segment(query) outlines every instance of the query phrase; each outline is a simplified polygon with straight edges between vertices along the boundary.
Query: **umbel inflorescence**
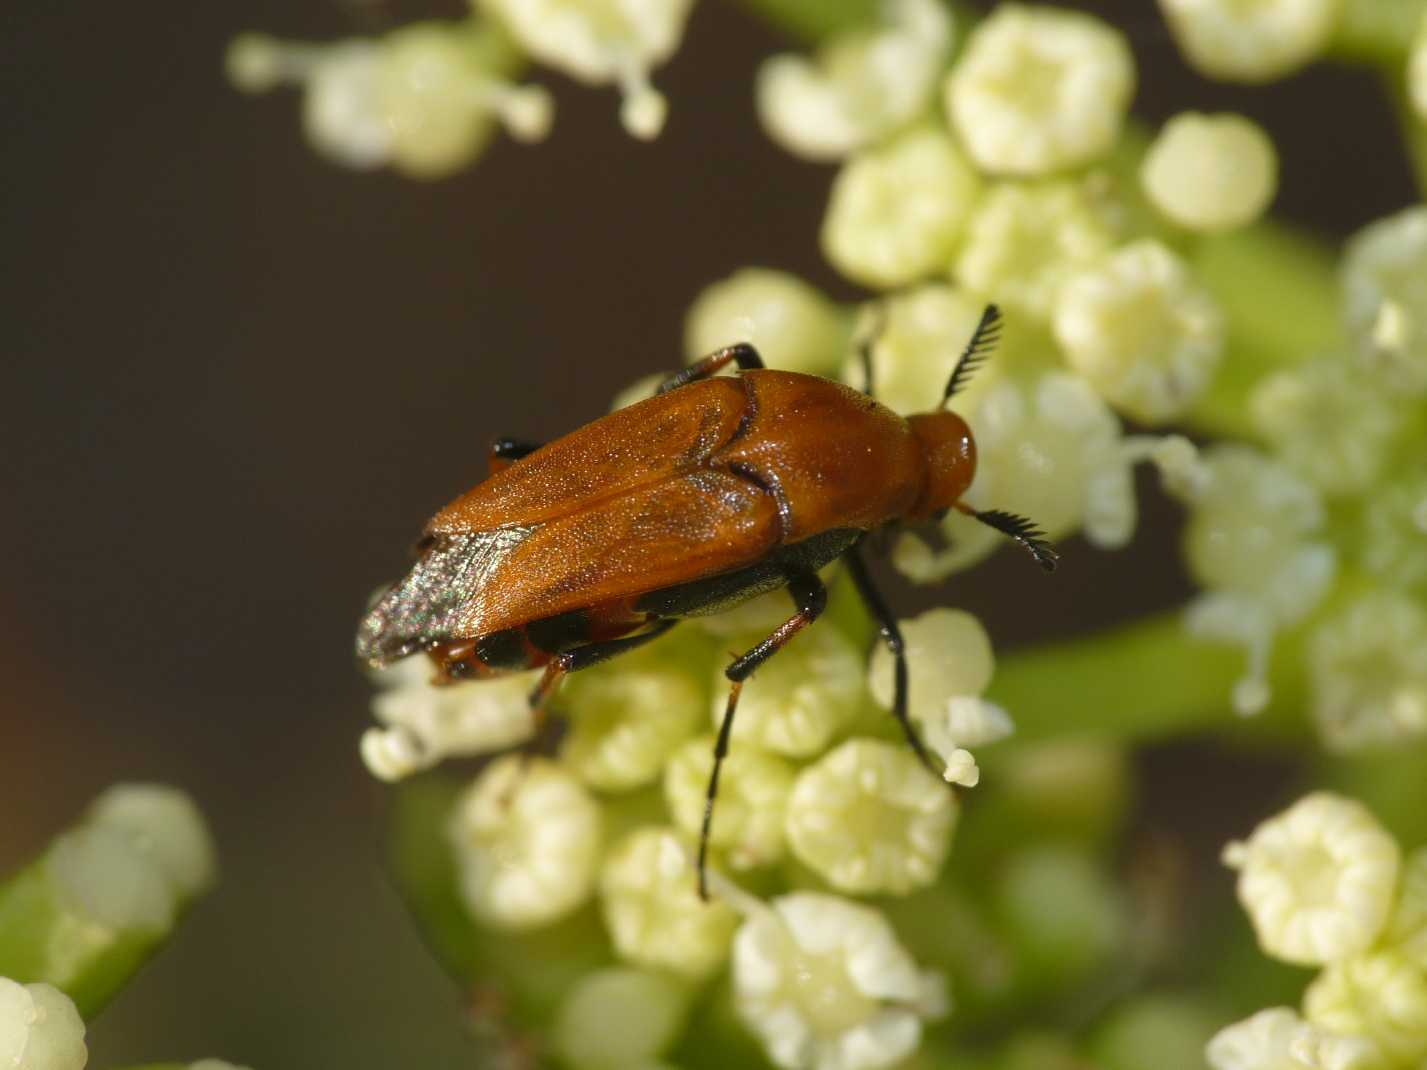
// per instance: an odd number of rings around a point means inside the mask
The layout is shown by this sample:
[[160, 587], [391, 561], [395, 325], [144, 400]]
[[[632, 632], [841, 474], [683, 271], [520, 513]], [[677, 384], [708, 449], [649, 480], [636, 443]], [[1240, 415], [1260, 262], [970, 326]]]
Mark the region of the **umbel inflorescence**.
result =
[[[715, 900], [699, 901], [692, 867], [728, 650], [744, 650], [788, 615], [785, 596], [772, 595], [674, 632], [636, 654], [574, 676], [558, 700], [568, 728], [551, 755], [495, 758], [458, 790], [415, 784], [396, 834], [446, 861], [398, 848], [415, 900], [460, 973], [500, 992], [504, 1016], [574, 1070], [765, 1061], [787, 1068], [1136, 1066], [1161, 1065], [1173, 1047], [1193, 1066], [1210, 1031], [1236, 1011], [1212, 998], [1153, 1003], [1128, 997], [1163, 938], [1135, 887], [1115, 883], [1106, 850], [1126, 812], [1125, 747], [1152, 717], [1202, 730], [1222, 710], [1311, 727], [1324, 754], [1422, 747], [1427, 735], [1427, 207], [1415, 205], [1363, 227], [1337, 255], [1268, 221], [1279, 170], [1271, 134], [1242, 114], [1183, 112], [1150, 131], [1128, 118], [1137, 80], [1132, 40], [1101, 18], [1057, 7], [1003, 3], [983, 14], [931, 0], [893, 0], [842, 26], [815, 2], [747, 1], [819, 36], [812, 50], [769, 58], [749, 89], [767, 134], [791, 153], [835, 167], [818, 241], [831, 267], [874, 297], [844, 306], [788, 273], [754, 265], [709, 286], [689, 308], [685, 349], [690, 360], [735, 341], [752, 341], [773, 367], [839, 378], [904, 413], [931, 408], [987, 300], [1007, 312], [1003, 349], [956, 401], [981, 447], [970, 503], [1033, 515], [1052, 537], [1119, 549], [1135, 534], [1134, 467], [1147, 461], [1186, 513], [1182, 558], [1198, 592], [1174, 620], [1067, 645], [1044, 660], [1000, 659], [973, 615], [943, 608], [901, 623], [911, 652], [911, 716], [954, 780], [973, 789], [967, 811], [899, 743], [889, 719], [891, 662], [871, 649], [871, 625], [830, 572], [833, 609], [753, 678], [744, 693], [713, 830]], [[306, 46], [250, 36], [233, 43], [228, 70], [242, 89], [300, 84], [310, 140], [336, 162], [435, 177], [469, 165], [498, 126], [523, 139], [547, 136], [554, 116], [544, 90], [518, 81], [532, 62], [622, 90], [625, 126], [648, 137], [680, 106], [652, 89], [650, 73], [680, 45], [688, 0], [482, 0], [468, 21], [411, 26], [378, 40]], [[1427, 992], [1413, 912], [1420, 866], [1355, 802], [1314, 794], [1228, 852], [1260, 941], [1272, 957], [1323, 968], [1301, 1010], [1270, 1009], [1217, 1036], [1207, 1051], [1219, 1070], [1420, 1069], [1427, 1054]], [[1164, 21], [1187, 62], [1206, 78], [1251, 84], [1282, 78], [1331, 53], [1377, 64], [1397, 86], [1408, 137], [1427, 140], [1427, 19], [1407, 0], [1160, 0]], [[381, 675], [363, 754], [375, 774], [394, 781], [456, 755], [495, 754], [530, 740], [529, 677], [433, 688], [416, 658]], [[934, 533], [904, 532], [890, 550], [893, 565], [913, 582], [939, 582], [994, 552], [996, 535], [953, 511]], [[1016, 743], [1012, 721], [1051, 715], [998, 702], [1001, 692], [1050, 704], [1061, 732], [1092, 731], [1094, 740]], [[653, 380], [621, 393], [617, 406], [647, 395]], [[1145, 674], [1145, 662], [1176, 667], [1173, 679]]]

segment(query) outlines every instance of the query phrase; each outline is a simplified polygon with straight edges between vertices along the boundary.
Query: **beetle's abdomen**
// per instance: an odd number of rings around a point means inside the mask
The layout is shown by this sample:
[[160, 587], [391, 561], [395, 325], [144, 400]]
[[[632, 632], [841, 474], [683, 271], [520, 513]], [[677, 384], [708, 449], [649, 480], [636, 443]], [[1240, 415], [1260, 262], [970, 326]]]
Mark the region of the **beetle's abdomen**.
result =
[[750, 392], [750, 415], [742, 432], [712, 456], [710, 463], [756, 477], [776, 500], [783, 525], [782, 542], [790, 544], [836, 528], [871, 529], [907, 512], [920, 497], [925, 478], [922, 452], [905, 419], [869, 397], [829, 379], [789, 372], [751, 371], [741, 377]]

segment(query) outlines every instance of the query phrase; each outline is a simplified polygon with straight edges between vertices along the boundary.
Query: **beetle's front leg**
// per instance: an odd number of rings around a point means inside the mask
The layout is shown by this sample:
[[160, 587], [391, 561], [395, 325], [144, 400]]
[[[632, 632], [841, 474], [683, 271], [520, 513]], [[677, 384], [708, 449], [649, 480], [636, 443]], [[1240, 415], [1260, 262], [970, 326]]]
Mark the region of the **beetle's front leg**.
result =
[[665, 393], [692, 382], [712, 376], [731, 362], [736, 363], [741, 370], [763, 369], [765, 364], [755, 347], [748, 343], [744, 342], [715, 351], [667, 378], [656, 391], [656, 395]]
[[775, 654], [797, 634], [820, 616], [827, 604], [827, 590], [815, 573], [801, 573], [790, 578], [788, 590], [798, 608], [797, 612], [774, 631], [770, 636], [736, 659], [724, 672], [732, 685], [715, 746], [713, 767], [708, 785], [699, 845], [697, 867], [699, 896], [707, 901], [706, 867], [714, 807], [722, 763], [728, 753], [734, 716], [744, 681], [762, 664]]
[[488, 459], [489, 474], [494, 475], [541, 447], [542, 443], [535, 443], [510, 437], [502, 437], [492, 443]]

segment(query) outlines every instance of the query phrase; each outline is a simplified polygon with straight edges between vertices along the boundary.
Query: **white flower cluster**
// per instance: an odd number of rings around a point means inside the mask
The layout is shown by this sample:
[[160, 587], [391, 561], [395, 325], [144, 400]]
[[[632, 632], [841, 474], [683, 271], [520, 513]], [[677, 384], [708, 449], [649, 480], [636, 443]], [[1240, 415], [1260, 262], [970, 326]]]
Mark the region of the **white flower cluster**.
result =
[[1416, 1070], [1427, 1056], [1427, 849], [1403, 858], [1396, 842], [1362, 804], [1340, 796], [1317, 792], [1260, 825], [1245, 842], [1230, 844], [1224, 860], [1238, 871], [1238, 893], [1266, 953], [1285, 961], [1322, 968], [1305, 995], [1301, 1011], [1278, 1006], [1222, 1030], [1209, 1044], [1207, 1056], [1215, 1070]]
[[[1207, 391], [1223, 358], [1224, 315], [1185, 260], [1159, 239], [1134, 237], [1135, 211], [1107, 165], [1125, 120], [1135, 79], [1132, 55], [1120, 33], [1093, 16], [1046, 6], [1006, 3], [969, 31], [960, 58], [948, 67], [939, 34], [928, 34], [925, 58], [935, 58], [944, 108], [936, 109], [925, 62], [875, 65], [867, 33], [831, 40], [815, 62], [788, 56], [770, 62], [760, 85], [760, 108], [770, 135], [795, 154], [842, 160], [820, 233], [824, 254], [851, 281], [893, 292], [861, 317], [854, 340], [871, 339], [872, 384], [827, 299], [807, 294], [796, 306], [819, 310], [803, 322], [802, 345], [780, 335], [779, 349], [803, 354], [841, 335], [842, 377], [902, 413], [935, 408], [952, 366], [986, 302], [995, 301], [1009, 313], [1002, 351], [957, 400], [978, 435], [978, 473], [966, 501], [980, 507], [1024, 511], [1055, 539], [1081, 531], [1099, 546], [1123, 546], [1136, 526], [1131, 467], [1149, 459], [1177, 486], [1194, 482], [1193, 450], [1185, 439], [1124, 435], [1117, 412], [1146, 424], [1165, 424], [1189, 413]], [[1277, 173], [1272, 146], [1259, 129], [1240, 117], [1189, 115], [1172, 120], [1145, 159], [1141, 184], [1171, 225], [1204, 231], [1242, 227], [1258, 217], [1272, 198]], [[806, 287], [797, 280], [765, 273], [711, 289], [691, 312], [689, 336], [710, 348], [736, 337], [758, 342], [740, 323], [740, 308], [793, 307], [779, 292]], [[1002, 543], [992, 532], [956, 512], [944, 521], [945, 551], [907, 535], [893, 560], [913, 580], [930, 583], [975, 563]], [[893, 39], [921, 5], [892, 5], [876, 40]], [[773, 73], [795, 70], [816, 81], [818, 93], [790, 88]], [[840, 101], [859, 100], [866, 122], [850, 125]], [[785, 365], [825, 373], [813, 358]]]
[[388, 165], [417, 179], [449, 175], [474, 161], [499, 125], [519, 141], [543, 141], [553, 122], [553, 99], [543, 87], [513, 84], [511, 77], [531, 58], [589, 84], [616, 84], [625, 98], [620, 118], [631, 135], [647, 139], [658, 135], [666, 119], [667, 103], [650, 83], [650, 70], [670, 57], [679, 44], [693, 0], [479, 0], [485, 18], [412, 24], [376, 40], [347, 40], [326, 44], [287, 42], [259, 34], [242, 34], [231, 43], [226, 60], [230, 81], [243, 92], [263, 92], [286, 83], [302, 87], [304, 128], [313, 147], [336, 164], [363, 171]]
[[[732, 964], [733, 982], [746, 1016], [781, 1066], [855, 1069], [883, 1066], [915, 1045], [921, 1017], [940, 1005], [908, 987], [908, 959], [877, 912], [831, 896], [794, 897], [768, 908], [751, 902], [712, 872], [715, 900], [699, 899], [692, 857], [703, 819], [716, 727], [727, 697], [723, 652], [752, 646], [791, 612], [785, 593], [773, 591], [731, 612], [688, 625], [632, 654], [573, 676], [556, 704], [570, 719], [557, 759], [510, 754], [487, 765], [459, 799], [446, 828], [463, 899], [475, 920], [494, 928], [523, 931], [551, 925], [594, 901], [620, 965], [610, 976], [594, 975], [567, 995], [560, 1034], [587, 1039], [599, 1012], [625, 991], [649, 988], [660, 1013], [616, 1044], [568, 1040], [572, 1065], [591, 1068], [653, 1064], [677, 1032], [690, 994]], [[947, 784], [923, 769], [903, 740], [864, 736], [869, 729], [890, 737], [891, 666], [882, 652], [872, 659], [833, 622], [824, 620], [768, 662], [743, 692], [729, 757], [723, 767], [711, 838], [713, 862], [740, 871], [765, 870], [791, 856], [838, 893], [904, 895], [933, 883], [946, 862], [958, 809]], [[902, 623], [911, 664], [910, 714], [955, 783], [975, 784], [977, 767], [966, 747], [993, 742], [1011, 731], [1007, 714], [980, 698], [993, 672], [987, 635], [969, 614], [938, 610]], [[378, 775], [399, 775], [425, 767], [430, 756], [501, 749], [525, 734], [511, 732], [506, 707], [524, 699], [528, 680], [507, 695], [500, 680], [436, 687], [417, 669], [392, 670], [374, 704], [392, 732], [419, 739], [419, 761], [393, 769], [385, 749], [363, 745]], [[768, 970], [794, 971], [816, 961], [820, 988], [790, 990]], [[644, 797], [635, 827], [613, 813], [629, 797]], [[661, 784], [667, 824], [659, 824], [647, 788]], [[821, 949], [823, 921], [845, 939], [837, 949]], [[799, 926], [810, 905], [820, 905], [811, 931]], [[791, 960], [770, 961], [773, 940]]]

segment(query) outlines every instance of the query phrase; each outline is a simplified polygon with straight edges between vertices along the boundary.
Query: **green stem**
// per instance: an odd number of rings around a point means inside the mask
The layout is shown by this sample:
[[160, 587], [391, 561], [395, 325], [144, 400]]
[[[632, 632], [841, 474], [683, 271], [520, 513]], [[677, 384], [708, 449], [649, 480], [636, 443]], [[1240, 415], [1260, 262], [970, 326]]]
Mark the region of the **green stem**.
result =
[[[1144, 619], [1112, 631], [1013, 653], [998, 659], [996, 675], [987, 697], [1010, 711], [1016, 723], [1018, 739], [1031, 740], [1069, 734], [1102, 735], [1126, 742], [1150, 741], [1189, 731], [1244, 723], [1231, 711], [1230, 698], [1235, 682], [1245, 673], [1245, 657], [1239, 648], [1195, 638], [1188, 633], [1178, 612]], [[1292, 635], [1277, 641], [1269, 680], [1274, 693], [1269, 709], [1250, 722], [1256, 727], [1283, 731], [1287, 716], [1300, 708], [1305, 688], [1298, 643]]]
[[1334, 57], [1352, 62], [1395, 63], [1400, 66], [1408, 51], [1427, 4], [1422, 0], [1351, 0], [1344, 7], [1333, 44]]
[[42, 857], [0, 885], [0, 975], [24, 983], [46, 982], [64, 991], [74, 1002], [83, 1018], [90, 1020], [157, 949], [168, 932], [149, 928], [118, 929], [78, 914], [58, 887]]

